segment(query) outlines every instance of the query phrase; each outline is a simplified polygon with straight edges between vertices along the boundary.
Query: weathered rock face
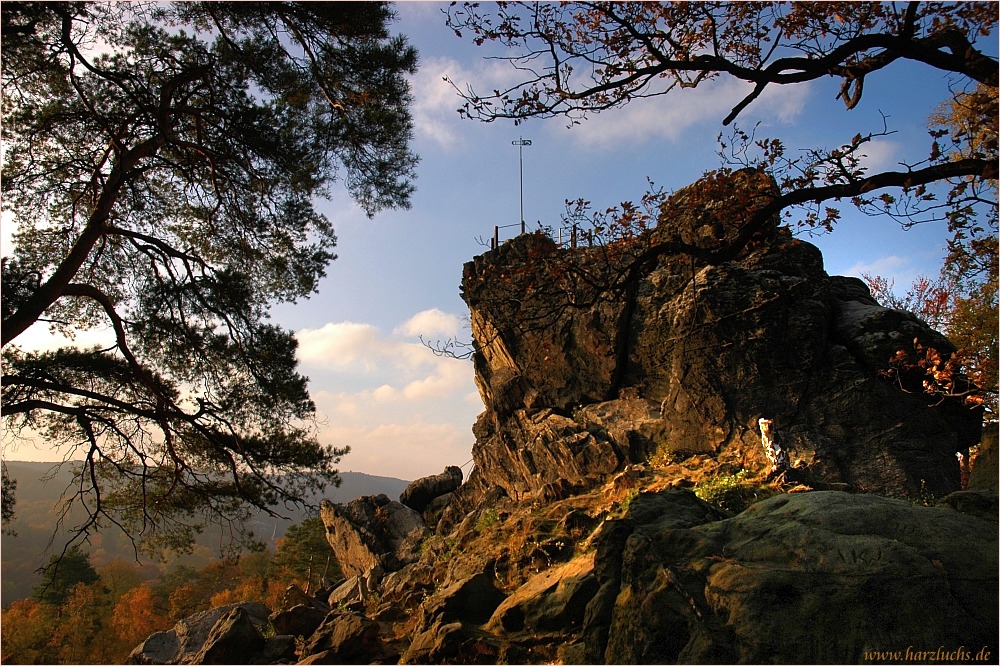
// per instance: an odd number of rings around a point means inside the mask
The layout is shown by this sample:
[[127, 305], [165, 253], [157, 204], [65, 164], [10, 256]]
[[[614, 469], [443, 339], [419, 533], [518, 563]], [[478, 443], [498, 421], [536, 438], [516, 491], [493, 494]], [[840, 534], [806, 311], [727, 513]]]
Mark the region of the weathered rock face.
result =
[[344, 574], [348, 577], [358, 576], [378, 565], [388, 572], [395, 571], [405, 564], [415, 561], [419, 554], [418, 546], [429, 532], [419, 513], [383, 495], [360, 497], [342, 506], [325, 500], [321, 503], [321, 518], [325, 526], [327, 539]]
[[735, 518], [691, 525], [689, 520], [671, 521], [669, 506], [640, 516], [645, 504], [669, 499], [689, 514], [695, 498], [679, 492], [673, 497], [639, 495], [626, 518], [599, 538], [598, 553], [602, 590], [589, 605], [583, 634], [590, 663], [854, 663], [870, 661], [865, 652], [965, 647], [968, 662], [984, 647], [995, 659], [998, 639], [996, 522], [941, 508], [926, 508], [887, 498], [831, 492], [782, 495], [756, 504]]
[[594, 249], [558, 249], [550, 239], [534, 234], [521, 236], [466, 265], [462, 289], [470, 309], [476, 348], [476, 381], [487, 409], [476, 424], [475, 469], [462, 493], [471, 494], [499, 484], [513, 497], [536, 492], [556, 481], [585, 485], [658, 449], [700, 451], [753, 470], [766, 466], [757, 420], [772, 418], [794, 465], [806, 469], [811, 477], [864, 492], [915, 496], [922, 490], [942, 496], [959, 488], [957, 453], [978, 442], [981, 414], [967, 409], [929, 406], [919, 391], [906, 392], [879, 375], [897, 349], [912, 349], [914, 338], [947, 354], [955, 348], [944, 338], [911, 315], [879, 307], [861, 280], [826, 275], [818, 249], [775, 228], [732, 260], [715, 265], [693, 265], [685, 255], [665, 255], [606, 294], [547, 283], [586, 268], [588, 277], [598, 281], [605, 255]]
[[379, 626], [377, 622], [356, 613], [333, 611], [311, 636], [303, 649], [303, 657], [299, 663], [310, 664], [348, 664], [369, 663], [380, 658], [382, 654], [382, 646], [379, 636]]

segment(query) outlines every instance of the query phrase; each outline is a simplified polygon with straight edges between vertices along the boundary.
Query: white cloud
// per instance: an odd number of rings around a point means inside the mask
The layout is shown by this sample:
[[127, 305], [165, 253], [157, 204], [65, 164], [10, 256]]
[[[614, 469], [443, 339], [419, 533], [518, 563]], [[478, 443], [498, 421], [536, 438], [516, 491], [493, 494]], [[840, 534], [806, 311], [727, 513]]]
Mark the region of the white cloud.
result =
[[417, 335], [455, 335], [460, 327], [460, 317], [432, 308], [415, 314], [386, 335], [377, 326], [354, 322], [329, 323], [318, 329], [304, 329], [296, 333], [303, 372], [312, 377], [310, 388], [319, 413], [319, 441], [353, 448], [342, 468], [410, 479], [440, 472], [446, 465], [460, 465], [471, 457], [471, 427], [482, 406], [474, 385], [472, 364], [464, 360], [437, 356], [425, 346], [412, 340]]
[[298, 356], [301, 363], [336, 368], [345, 368], [360, 362], [367, 365], [371, 351], [370, 346], [378, 343], [380, 334], [377, 328], [371, 325], [352, 322], [327, 323], [320, 329], [303, 329], [294, 334], [299, 343]]
[[864, 156], [860, 162], [870, 173], [888, 170], [900, 169], [899, 156], [902, 146], [897, 142], [884, 139], [874, 139], [863, 146], [860, 151]]
[[395, 329], [394, 333], [415, 337], [433, 338], [438, 337], [451, 338], [457, 336], [461, 327], [461, 319], [454, 314], [446, 313], [436, 308], [432, 308], [418, 313]]
[[[426, 349], [432, 360], [418, 377], [413, 378], [414, 373], [405, 371], [382, 373], [366, 387], [362, 378], [360, 387], [352, 392], [332, 392], [333, 386], [320, 386], [316, 396], [322, 396], [331, 411], [343, 414], [358, 415], [375, 406], [399, 408], [403, 406], [424, 403], [423, 407], [432, 412], [436, 407], [434, 401], [441, 400], [466, 401], [470, 389], [474, 387], [472, 365], [467, 361], [456, 359], [435, 357]], [[356, 380], [344, 384], [357, 385]], [[389, 381], [382, 381], [388, 375]]]
[[450, 75], [453, 80], [462, 80], [466, 75], [461, 65], [448, 57], [432, 57], [423, 62], [411, 81], [414, 97], [412, 108], [415, 130], [418, 137], [425, 138], [447, 148], [456, 144], [458, 140], [453, 127], [458, 116], [456, 110], [459, 106], [459, 99], [453, 87], [443, 78]]
[[[796, 122], [804, 111], [807, 99], [813, 89], [809, 82], [790, 85], [771, 85], [743, 112], [767, 119], [776, 120], [781, 124], [790, 124]], [[749, 92], [749, 86], [746, 86], [743, 92]], [[764, 125], [774, 124], [765, 120]]]
[[469, 427], [461, 427], [448, 423], [413, 422], [409, 423], [388, 423], [371, 426], [351, 426], [333, 427], [320, 435], [321, 440], [340, 445], [351, 445], [351, 451], [340, 463], [341, 470], [358, 471], [411, 480], [441, 472], [447, 465], [464, 466], [463, 471], [468, 476], [470, 467], [472, 435], [470, 421]]
[[[673, 142], [680, 140], [697, 125], [711, 123], [722, 129], [721, 122], [735, 105], [753, 89], [751, 85], [733, 78], [710, 80], [693, 89], [675, 89], [666, 95], [642, 99], [634, 99], [623, 107], [593, 115], [571, 130], [574, 138], [582, 147], [602, 150], [643, 143], [656, 139], [663, 139]], [[738, 119], [765, 118], [765, 124], [792, 122], [802, 114], [810, 89], [808, 83], [792, 86], [771, 86], [742, 113]]]
[[378, 328], [369, 324], [353, 322], [326, 323], [319, 329], [302, 329], [295, 334], [299, 344], [297, 356], [300, 362], [308, 368], [345, 373], [383, 375], [387, 372], [400, 372], [409, 377], [437, 364], [437, 358], [424, 344], [384, 336]]
[[881, 257], [871, 261], [859, 261], [850, 266], [846, 271], [846, 275], [860, 277], [864, 274], [878, 276], [897, 275], [905, 271], [911, 262], [906, 258], [895, 255]]
[[400, 391], [401, 396], [407, 400], [428, 400], [439, 397], [450, 397], [457, 400], [464, 390], [467, 390], [471, 379], [471, 364], [467, 361], [455, 359], [440, 359], [434, 374], [408, 383]]
[[422, 60], [419, 70], [410, 80], [413, 90], [414, 102], [411, 108], [417, 137], [429, 140], [446, 149], [454, 149], [464, 144], [466, 140], [461, 136], [466, 126], [471, 130], [474, 123], [470, 121], [463, 122], [457, 111], [464, 103], [455, 86], [464, 91], [469, 84], [480, 94], [487, 94], [495, 89], [502, 89], [516, 82], [517, 72], [504, 62], [479, 60], [471, 70], [451, 57], [437, 56]]
[[43, 352], [56, 350], [65, 347], [75, 347], [84, 349], [99, 346], [103, 348], [114, 346], [116, 339], [113, 329], [109, 326], [105, 326], [75, 331], [72, 339], [60, 332], [51, 331], [48, 324], [40, 322], [36, 322], [19, 335], [13, 343], [27, 351]]
[[470, 400], [471, 367], [467, 367], [464, 379], [453, 377], [438, 377], [409, 383], [401, 388], [385, 384], [373, 389], [351, 393], [317, 392], [314, 397], [321, 415], [318, 436], [321, 442], [341, 447], [350, 446], [352, 450], [342, 463], [343, 469], [386, 475], [409, 480], [437, 473], [449, 465], [461, 465], [470, 459], [474, 439], [471, 430], [477, 414], [482, 411], [482, 402]]
[[914, 258], [895, 255], [889, 255], [869, 261], [857, 261], [844, 271], [846, 275], [862, 278], [863, 274], [887, 278], [891, 284], [891, 290], [898, 295], [903, 295], [920, 276], [927, 274]]

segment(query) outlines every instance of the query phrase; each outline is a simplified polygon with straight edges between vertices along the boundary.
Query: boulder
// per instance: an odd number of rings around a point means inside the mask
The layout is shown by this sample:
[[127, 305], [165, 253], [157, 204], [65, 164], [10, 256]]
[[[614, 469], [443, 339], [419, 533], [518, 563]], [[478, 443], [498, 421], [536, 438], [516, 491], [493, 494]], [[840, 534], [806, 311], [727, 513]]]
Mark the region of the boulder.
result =
[[345, 576], [349, 577], [361, 575], [378, 565], [388, 572], [394, 571], [418, 558], [420, 544], [430, 533], [418, 512], [382, 494], [358, 498], [344, 505], [335, 504], [327, 500], [322, 501], [320, 514], [326, 530], [326, 537]]
[[598, 545], [595, 569], [609, 589], [600, 591], [587, 610], [584, 631], [588, 657], [606, 663], [855, 663], [872, 660], [873, 651], [900, 651], [962, 645], [974, 654], [983, 649], [998, 655], [998, 543], [996, 522], [942, 508], [926, 507], [884, 497], [831, 492], [780, 495], [758, 503], [734, 518], [686, 526], [657, 515], [630, 515]]
[[381, 591], [383, 600], [393, 603], [402, 608], [412, 608], [432, 592], [436, 586], [434, 565], [420, 562], [409, 565], [400, 571], [386, 575], [382, 582]]
[[960, 512], [994, 521], [997, 521], [1000, 513], [1000, 495], [995, 491], [980, 491], [968, 490], [966, 491], [957, 491], [946, 496], [939, 504], [940, 506], [953, 509]]
[[174, 663], [180, 651], [180, 645], [178, 637], [174, 630], [170, 630], [153, 633], [130, 653], [126, 660], [127, 664], [170, 664]]
[[450, 622], [439, 620], [428, 629], [414, 636], [408, 648], [401, 658], [400, 663], [415, 664], [475, 664], [528, 663], [521, 659], [502, 658], [503, 646], [496, 639], [469, 625], [458, 621]]
[[316, 599], [304, 591], [296, 584], [291, 584], [287, 586], [282, 599], [282, 609], [289, 609], [301, 605], [314, 605], [318, 603]]
[[350, 664], [369, 663], [381, 657], [381, 644], [378, 623], [359, 614], [350, 612], [332, 611], [322, 624], [308, 640], [303, 650], [303, 656], [299, 663], [308, 664]]
[[623, 577], [623, 558], [630, 539], [637, 530], [665, 530], [684, 529], [727, 518], [725, 513], [701, 500], [690, 491], [677, 489], [656, 493], [641, 493], [632, 501], [626, 518], [606, 521], [600, 528], [594, 540], [595, 550], [594, 573], [599, 587], [585, 610], [582, 632], [584, 663], [603, 663]]
[[271, 624], [276, 632], [281, 635], [299, 636], [308, 637], [321, 625], [328, 612], [314, 605], [301, 604], [271, 614], [270, 619]]
[[378, 593], [380, 582], [385, 572], [380, 565], [376, 565], [361, 575], [351, 577], [331, 592], [328, 598], [328, 604], [330, 608], [361, 610], [364, 604], [369, 598]]
[[439, 617], [449, 621], [457, 620], [474, 625], [479, 625], [485, 623], [504, 599], [505, 595], [494, 584], [495, 578], [491, 573], [483, 571], [449, 585], [435, 595], [422, 609], [425, 615]]
[[223, 614], [214, 624], [200, 649], [188, 663], [197, 664], [231, 664], [256, 662], [266, 641], [245, 609], [236, 606]]
[[269, 634], [269, 609], [258, 602], [242, 602], [208, 610], [181, 620], [169, 631], [155, 633], [134, 649], [127, 659], [128, 663], [145, 664], [271, 663], [294, 655], [294, 643], [281, 636], [264, 637], [264, 633]]
[[462, 470], [456, 466], [448, 466], [442, 473], [435, 475], [421, 478], [409, 484], [402, 493], [399, 499], [400, 503], [420, 513], [424, 512], [434, 499], [454, 491], [461, 485], [463, 478]]
[[488, 620], [506, 596], [494, 584], [495, 576], [489, 571], [480, 571], [452, 583], [436, 593], [421, 605], [410, 645], [402, 656], [401, 663], [495, 663], [500, 650], [495, 643], [481, 641], [483, 633], [477, 628]]
[[587, 556], [578, 558], [535, 575], [503, 601], [484, 627], [488, 630], [512, 633], [525, 631], [534, 634], [542, 632], [572, 632], [582, 624], [586, 607], [600, 586], [593, 572], [593, 553]]

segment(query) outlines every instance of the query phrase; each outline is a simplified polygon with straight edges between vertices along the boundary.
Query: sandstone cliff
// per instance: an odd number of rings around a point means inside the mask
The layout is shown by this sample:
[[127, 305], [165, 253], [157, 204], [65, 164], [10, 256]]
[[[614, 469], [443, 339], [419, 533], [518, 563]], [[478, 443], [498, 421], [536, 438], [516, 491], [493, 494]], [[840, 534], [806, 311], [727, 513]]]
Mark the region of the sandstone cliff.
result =
[[554, 482], [588, 483], [630, 462], [640, 462], [658, 450], [706, 452], [719, 461], [755, 470], [766, 465], [757, 420], [773, 419], [795, 466], [825, 482], [845, 482], [855, 491], [914, 497], [922, 488], [938, 495], [959, 489], [957, 454], [978, 443], [982, 432], [978, 412], [949, 404], [931, 406], [919, 390], [896, 385], [879, 375], [897, 349], [912, 349], [915, 340], [949, 354], [953, 345], [910, 314], [879, 307], [861, 280], [826, 275], [818, 248], [776, 229], [729, 262], [703, 266], [682, 255], [665, 254], [631, 281], [591, 294], [540, 284], [556, 271], [544, 269], [559, 261], [561, 271], [608, 262], [605, 249], [565, 250], [542, 235], [524, 235], [467, 264], [462, 285], [478, 350], [475, 356], [477, 384], [487, 409], [477, 422], [471, 487], [499, 485], [511, 494], [535, 493]]
[[[713, 262], [662, 250], [677, 238], [689, 246], [739, 233], [693, 213], [671, 222], [671, 231], [653, 230], [634, 243], [566, 249], [539, 234], [524, 235], [466, 264], [461, 289], [471, 313], [476, 379], [485, 407], [474, 428], [473, 470], [465, 482], [458, 467], [413, 483], [397, 501], [382, 495], [322, 507], [328, 540], [349, 581], [311, 596], [292, 588], [284, 606], [269, 617], [277, 636], [249, 642], [276, 652], [301, 637], [280, 659], [311, 663], [840, 663], [911, 660], [903, 651], [965, 650], [954, 661], [995, 661], [998, 654], [998, 543], [995, 445], [972, 470], [973, 488], [961, 490], [957, 456], [981, 440], [981, 415], [960, 405], [931, 405], [906, 377], [890, 380], [883, 374], [894, 352], [919, 342], [948, 354], [951, 344], [911, 315], [881, 308], [860, 280], [826, 275], [819, 250], [774, 226], [758, 233], [731, 256]], [[136, 649], [134, 662], [197, 663], [213, 646], [185, 646], [167, 631]], [[785, 458], [778, 469], [763, 447], [759, 419], [766, 419]]]

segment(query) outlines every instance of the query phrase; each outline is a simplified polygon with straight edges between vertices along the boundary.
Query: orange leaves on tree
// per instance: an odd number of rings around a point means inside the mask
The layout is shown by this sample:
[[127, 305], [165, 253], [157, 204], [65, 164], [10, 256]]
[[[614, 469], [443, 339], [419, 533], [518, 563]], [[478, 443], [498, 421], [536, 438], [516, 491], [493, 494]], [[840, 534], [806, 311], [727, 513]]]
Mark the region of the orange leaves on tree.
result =
[[170, 627], [173, 622], [156, 610], [156, 599], [152, 588], [147, 585], [139, 585], [129, 590], [120, 598], [113, 611], [111, 618], [111, 625], [113, 629], [124, 643], [130, 645], [136, 645], [154, 632], [164, 630]]
[[25, 598], [13, 602], [4, 610], [0, 630], [2, 634], [3, 656], [4, 663], [46, 663], [52, 660], [49, 644], [56, 624], [56, 609], [49, 605]]
[[918, 380], [922, 392], [935, 400], [937, 404], [949, 399], [957, 399], [968, 407], [977, 407], [983, 404], [986, 398], [984, 391], [971, 382], [962, 370], [968, 360], [966, 353], [961, 349], [949, 355], [943, 355], [935, 348], [923, 344], [917, 339], [913, 340], [913, 354], [900, 348], [889, 360], [889, 367], [880, 373], [892, 380], [905, 390], [913, 390], [913, 386]]

